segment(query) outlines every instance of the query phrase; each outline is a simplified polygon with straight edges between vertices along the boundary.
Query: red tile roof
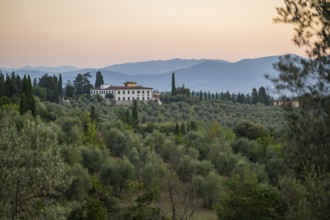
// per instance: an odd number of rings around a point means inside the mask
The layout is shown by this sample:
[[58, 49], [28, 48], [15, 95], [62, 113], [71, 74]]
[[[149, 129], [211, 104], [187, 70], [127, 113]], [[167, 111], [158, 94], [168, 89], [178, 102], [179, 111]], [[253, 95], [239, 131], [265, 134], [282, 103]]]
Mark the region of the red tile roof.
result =
[[132, 87], [134, 86], [130, 87], [120, 86], [110, 86], [110, 87], [103, 89], [99, 88], [101, 87], [92, 88], [91, 90], [129, 90], [144, 89], [154, 89], [149, 87], [136, 86]]

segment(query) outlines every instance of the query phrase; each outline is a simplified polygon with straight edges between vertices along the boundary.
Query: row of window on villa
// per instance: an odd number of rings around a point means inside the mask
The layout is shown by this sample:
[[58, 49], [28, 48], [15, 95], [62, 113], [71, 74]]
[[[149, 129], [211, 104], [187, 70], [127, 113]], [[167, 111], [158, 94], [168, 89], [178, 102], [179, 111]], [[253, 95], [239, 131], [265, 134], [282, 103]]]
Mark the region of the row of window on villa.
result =
[[[141, 90], [134, 91], [136, 90], [128, 91], [130, 90], [126, 91], [125, 90], [123, 91], [122, 92], [120, 91], [118, 89], [117, 94], [130, 94], [135, 94], [136, 91], [136, 94], [145, 94], [145, 90], [139, 91]], [[109, 94], [109, 93], [113, 94], [113, 91], [107, 90], [94, 90], [93, 89], [92, 94]], [[146, 94], [150, 94], [150, 90], [148, 90], [147, 89]]]
[[[119, 96], [117, 100], [119, 101], [123, 100], [124, 102], [126, 100], [124, 96], [122, 99], [121, 99]], [[148, 96], [147, 99], [144, 98], [144, 97], [143, 96], [141, 100], [151, 100], [150, 99]], [[127, 97], [127, 100], [130, 101], [131, 100], [130, 97]], [[134, 96], [133, 98], [132, 96], [132, 100], [135, 100]], [[140, 100], [139, 96], [138, 98], [137, 96], [137, 100]]]
[[[123, 92], [122, 90], [122, 94], [126, 94], [127, 91], [127, 94], [135, 94], [135, 90], [129, 91], [130, 90], [126, 91], [124, 90]], [[138, 95], [139, 94], [140, 94], [141, 91], [143, 95], [144, 93], [145, 95], [145, 91], [143, 89], [142, 91], [138, 90], [136, 91]], [[121, 92], [121, 91], [117, 91], [117, 94], [121, 94]], [[150, 92], [149, 90], [146, 91], [148, 95]]]
[[98, 90], [94, 90], [93, 89], [92, 94], [109, 94], [109, 93], [113, 94], [113, 91], [105, 90], [100, 90], [102, 91]]

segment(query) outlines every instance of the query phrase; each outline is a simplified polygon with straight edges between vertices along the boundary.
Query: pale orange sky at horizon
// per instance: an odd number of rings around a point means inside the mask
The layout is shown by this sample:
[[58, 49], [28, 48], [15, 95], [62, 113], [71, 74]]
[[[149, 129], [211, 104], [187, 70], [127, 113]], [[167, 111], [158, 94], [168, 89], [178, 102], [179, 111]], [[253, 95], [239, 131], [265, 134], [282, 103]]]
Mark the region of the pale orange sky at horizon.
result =
[[276, 15], [276, 7], [283, 5], [283, 0], [157, 0], [65, 0], [0, 0], [0, 25], [1, 29], [0, 40], [0, 66], [7, 67], [20, 67], [24, 65], [37, 66], [50, 66], [73, 65], [81, 68], [86, 67], [100, 68], [111, 64], [151, 60], [163, 60], [175, 58], [194, 59], [206, 58], [211, 59], [222, 59], [230, 61], [237, 61], [241, 59], [292, 53], [304, 55], [303, 50], [296, 47], [292, 42], [293, 32], [293, 26], [273, 23], [273, 19]]

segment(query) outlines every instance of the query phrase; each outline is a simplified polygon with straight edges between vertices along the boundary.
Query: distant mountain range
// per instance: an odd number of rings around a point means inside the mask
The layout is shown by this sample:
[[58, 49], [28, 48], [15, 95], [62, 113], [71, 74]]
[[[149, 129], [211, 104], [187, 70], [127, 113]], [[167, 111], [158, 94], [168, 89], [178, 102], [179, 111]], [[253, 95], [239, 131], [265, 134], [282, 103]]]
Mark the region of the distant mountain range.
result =
[[246, 59], [232, 63], [224, 60], [196, 59], [175, 59], [163, 61], [162, 60], [131, 63], [117, 64], [98, 69], [94, 68], [89, 68], [81, 69], [71, 66], [49, 67], [35, 67], [25, 66], [21, 68], [0, 68], [3, 73], [10, 73], [13, 71], [21, 75], [28, 74], [33, 78], [38, 78], [47, 73], [52, 75], [62, 73], [63, 83], [68, 80], [73, 81], [75, 77], [78, 73], [83, 73], [90, 72], [92, 76], [91, 80], [93, 84], [95, 80], [95, 73], [101, 70], [105, 82], [112, 85], [120, 85], [127, 80], [134, 81], [144, 86], [152, 87], [161, 91], [170, 91], [171, 87], [171, 75], [174, 71], [176, 75], [176, 86], [184, 85], [192, 90], [198, 91], [200, 90], [207, 91], [251, 92], [251, 88], [263, 86], [270, 87], [273, 85], [263, 76], [266, 74], [273, 76], [278, 76], [272, 65], [278, 61], [278, 56], [265, 57], [253, 59]]

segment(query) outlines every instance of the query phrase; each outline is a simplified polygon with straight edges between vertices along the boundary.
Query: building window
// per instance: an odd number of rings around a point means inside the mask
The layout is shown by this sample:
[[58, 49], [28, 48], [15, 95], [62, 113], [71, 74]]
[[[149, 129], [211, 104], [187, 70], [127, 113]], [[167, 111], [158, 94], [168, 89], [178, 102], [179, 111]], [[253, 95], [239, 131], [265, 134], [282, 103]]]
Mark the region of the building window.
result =
[[145, 100], [143, 96], [142, 99], [143, 100]]
[[135, 100], [135, 97], [132, 97], [132, 100]]
[[123, 97], [123, 100], [125, 100], [125, 97]]
[[149, 96], [147, 99], [150, 100]]
[[138, 89], [137, 94], [140, 94], [140, 91]]
[[139, 100], [139, 97], [137, 97], [137, 100]]
[[142, 94], [144, 94], [144, 90], [143, 89]]
[[130, 94], [130, 91], [127, 91], [127, 94]]
[[130, 97], [128, 97], [128, 100], [130, 100]]
[[148, 89], [147, 93], [149, 94], [150, 92]]
[[135, 94], [135, 91], [133, 89], [132, 94]]
[[118, 100], [120, 100], [120, 97], [118, 97]]
[[120, 94], [120, 91], [118, 91], [117, 94]]
[[123, 94], [125, 94], [125, 91], [123, 91]]

